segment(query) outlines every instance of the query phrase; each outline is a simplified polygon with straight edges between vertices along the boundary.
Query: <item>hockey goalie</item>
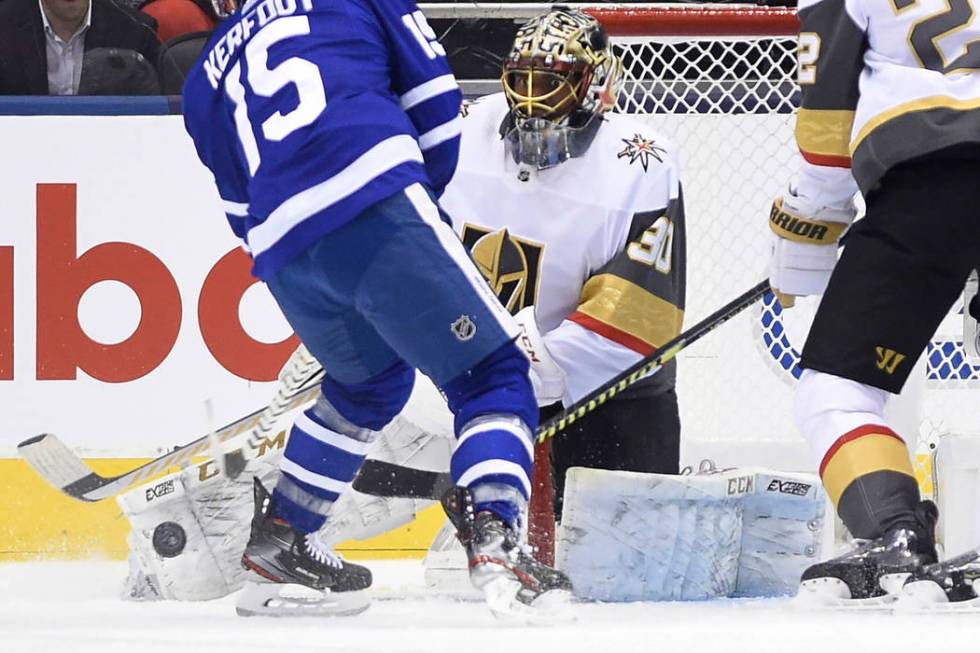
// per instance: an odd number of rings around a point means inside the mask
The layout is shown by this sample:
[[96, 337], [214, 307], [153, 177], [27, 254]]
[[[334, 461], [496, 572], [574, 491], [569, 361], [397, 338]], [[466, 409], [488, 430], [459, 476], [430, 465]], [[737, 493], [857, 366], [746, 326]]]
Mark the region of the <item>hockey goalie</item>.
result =
[[[441, 202], [499, 302], [516, 316], [522, 330], [519, 342], [530, 360], [535, 396], [546, 419], [663, 345], [680, 332], [684, 306], [684, 212], [676, 148], [667, 137], [626, 116], [608, 113], [616, 99], [622, 69], [599, 22], [578, 10], [557, 7], [520, 28], [502, 74], [504, 91], [466, 106], [459, 166]], [[559, 520], [556, 565], [570, 577], [578, 597], [613, 601], [697, 599], [785, 594], [794, 591], [801, 571], [819, 557], [825, 500], [816, 478], [758, 470], [702, 470], [702, 474], [678, 475], [680, 428], [672, 363], [582, 418], [554, 439], [550, 453], [555, 493], [543, 497]], [[248, 538], [248, 519], [253, 510], [251, 477], [273, 486], [279, 449], [268, 445], [236, 481], [224, 477], [211, 464], [189, 469], [123, 496], [120, 503], [132, 523], [133, 570], [126, 593], [133, 598], [208, 599], [234, 591], [245, 581], [238, 560]], [[438, 497], [439, 481], [413, 487], [410, 478], [445, 479], [454, 445], [448, 420], [443, 429], [419, 428], [411, 417], [412, 407], [381, 432], [367, 458], [395, 466], [387, 482], [361, 475], [335, 505], [317, 537], [328, 550], [344, 540], [368, 537], [406, 523]], [[453, 537], [438, 537], [436, 549], [452, 549]]]

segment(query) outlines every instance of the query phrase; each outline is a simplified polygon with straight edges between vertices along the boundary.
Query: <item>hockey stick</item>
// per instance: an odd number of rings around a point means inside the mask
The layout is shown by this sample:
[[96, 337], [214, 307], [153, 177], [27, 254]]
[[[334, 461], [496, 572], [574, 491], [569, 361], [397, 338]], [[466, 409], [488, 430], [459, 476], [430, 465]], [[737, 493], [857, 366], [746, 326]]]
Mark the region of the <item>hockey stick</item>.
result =
[[[97, 474], [55, 436], [51, 434], [42, 434], [18, 444], [18, 451], [44, 479], [70, 496], [85, 501], [98, 501], [118, 494], [137, 483], [145, 481], [177, 465], [190, 463], [193, 457], [206, 455], [211, 446], [207, 435], [129, 472], [115, 477], [104, 477]], [[649, 375], [655, 373], [685, 348], [752, 305], [768, 291], [770, 282], [766, 279], [716, 311], [651, 354], [612, 379], [538, 428], [535, 439], [540, 442], [552, 437], [617, 394]], [[363, 479], [355, 480], [354, 487], [359, 491], [380, 496], [403, 496], [438, 499], [437, 492], [452, 483], [448, 474], [424, 471], [368, 459], [362, 469]], [[316, 374], [292, 395], [273, 402], [284, 412], [314, 398], [323, 371], [319, 369]], [[266, 410], [256, 412], [217, 431], [217, 439], [223, 442], [258, 427], [265, 411], [273, 409], [272, 403]]]
[[[193, 458], [213, 454], [215, 443], [232, 440], [247, 432], [252, 436], [261, 431], [264, 439], [250, 438], [250, 444], [254, 443], [255, 457], [267, 445], [271, 427], [276, 421], [268, 416], [276, 412], [280, 415], [316, 399], [323, 370], [316, 368], [308, 378], [290, 393], [279, 392], [270, 407], [255, 412], [119, 476], [106, 477], [98, 474], [53, 434], [42, 434], [18, 444], [19, 453], [43, 479], [66, 494], [81, 501], [96, 502], [115, 496], [138, 484], [148, 481], [172, 468], [190, 464]], [[440, 496], [452, 484], [448, 474], [415, 469], [377, 460], [366, 460], [352, 485], [357, 491], [378, 496], [421, 499]]]
[[[217, 430], [214, 434], [205, 435], [141, 466], [118, 476], [104, 477], [94, 471], [53, 434], [41, 434], [18, 444], [18, 452], [44, 479], [70, 496], [80, 500], [94, 502], [117, 495], [135, 484], [147, 481], [173, 467], [190, 464], [193, 458], [213, 454], [214, 442], [225, 442], [246, 433], [251, 437], [261, 433], [263, 438], [256, 447], [261, 446], [278, 416], [314, 399], [319, 391], [319, 384], [324, 371], [318, 366], [306, 368], [307, 376], [301, 379], [290, 377], [293, 381], [281, 384], [280, 390], [270, 405]], [[290, 386], [289, 390], [283, 390], [286, 385]]]
[[262, 446], [279, 418], [292, 405], [291, 396], [300, 388], [315, 380], [318, 384], [324, 374], [323, 368], [302, 343], [290, 356], [279, 377], [280, 381], [277, 393], [266, 409], [262, 411], [258, 421], [249, 431], [242, 445], [230, 451], [223, 451], [220, 445], [220, 439], [212, 438], [212, 443], [219, 439], [218, 446], [212, 446], [213, 457], [221, 462], [219, 466], [222, 472], [231, 479], [236, 479], [244, 470], [248, 462], [258, 456]]
[[673, 339], [669, 341], [656, 351], [641, 360], [538, 427], [535, 440], [540, 443], [554, 436], [619, 393], [644, 378], [658, 371], [681, 351], [718, 327], [734, 317], [763, 297], [770, 287], [768, 277]]
[[[769, 291], [769, 280], [765, 279], [676, 337], [654, 352], [610, 380], [537, 428], [535, 436], [538, 443], [549, 439], [635, 383], [658, 371], [681, 351], [755, 303]], [[417, 480], [414, 484], [419, 488], [426, 488], [431, 484], [433, 492], [444, 491], [453, 484], [448, 473], [423, 472], [407, 467], [390, 465], [391, 482], [397, 486], [395, 479], [404, 475], [406, 479], [421, 479], [421, 483]], [[355, 482], [355, 489], [378, 496], [401, 496], [396, 494], [389, 495], [380, 493], [386, 489], [382, 486], [374, 485], [367, 491], [359, 489]], [[413, 498], [433, 499], [438, 500], [442, 494], [434, 494], [427, 496], [413, 495]], [[415, 476], [418, 472], [424, 476]]]

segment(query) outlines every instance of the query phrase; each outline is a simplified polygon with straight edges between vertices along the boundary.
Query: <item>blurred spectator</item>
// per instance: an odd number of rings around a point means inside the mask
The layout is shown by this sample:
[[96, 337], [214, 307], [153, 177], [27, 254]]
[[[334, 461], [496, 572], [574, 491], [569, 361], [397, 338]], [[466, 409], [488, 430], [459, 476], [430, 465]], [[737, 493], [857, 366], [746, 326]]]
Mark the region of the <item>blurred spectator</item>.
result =
[[201, 54], [213, 31], [202, 31], [184, 34], [166, 42], [164, 50], [158, 63], [158, 69], [162, 94], [178, 96], [182, 94], [183, 85], [191, 69]]
[[147, 61], [157, 62], [161, 46], [150, 25], [152, 19], [116, 5], [112, 0], [0, 0], [0, 95], [76, 95], [83, 76], [83, 59], [85, 52], [98, 48], [111, 47], [139, 52]]
[[191, 33], [213, 30], [222, 17], [228, 15], [219, 13], [222, 9], [221, 4], [217, 7], [209, 0], [149, 0], [140, 6], [140, 10], [156, 19], [158, 25], [157, 34], [160, 40], [165, 43], [179, 36]]
[[113, 48], [97, 48], [86, 51], [83, 62], [81, 79], [77, 95], [161, 95], [159, 78], [156, 69], [139, 53], [132, 50]]

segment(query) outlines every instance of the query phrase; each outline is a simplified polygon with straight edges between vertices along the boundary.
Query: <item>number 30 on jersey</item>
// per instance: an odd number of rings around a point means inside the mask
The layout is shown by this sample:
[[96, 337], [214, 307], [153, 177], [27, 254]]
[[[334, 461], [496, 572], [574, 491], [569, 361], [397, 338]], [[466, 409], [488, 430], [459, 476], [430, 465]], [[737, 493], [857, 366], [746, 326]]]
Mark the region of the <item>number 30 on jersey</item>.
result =
[[670, 275], [671, 266], [674, 224], [667, 216], [660, 216], [651, 226], [645, 230], [638, 240], [631, 243], [626, 250], [629, 258], [645, 265], [652, 266], [659, 272]]

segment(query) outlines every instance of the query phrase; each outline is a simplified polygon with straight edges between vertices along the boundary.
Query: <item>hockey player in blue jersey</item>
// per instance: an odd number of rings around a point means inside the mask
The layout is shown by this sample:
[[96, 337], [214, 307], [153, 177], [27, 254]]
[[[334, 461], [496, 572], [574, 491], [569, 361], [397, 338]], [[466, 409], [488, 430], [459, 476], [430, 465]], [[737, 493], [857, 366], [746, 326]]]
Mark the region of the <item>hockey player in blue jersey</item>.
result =
[[239, 614], [291, 613], [318, 614], [351, 613], [366, 609], [371, 572], [338, 557], [316, 538], [334, 502], [348, 489], [372, 441], [406, 404], [418, 368], [441, 388], [454, 415], [458, 441], [452, 461], [453, 488], [442, 501], [470, 556], [471, 578], [499, 612], [532, 610], [536, 600], [568, 591], [567, 577], [534, 561], [521, 547], [519, 535], [530, 490], [533, 433], [538, 417], [525, 357], [513, 343], [519, 328], [496, 299], [442, 215], [436, 201], [454, 172], [459, 148], [461, 95], [442, 48], [413, 0], [251, 0], [218, 28], [188, 78], [184, 91], [184, 120], [202, 161], [212, 172], [230, 224], [254, 259], [254, 271], [268, 286], [294, 330], [327, 371], [321, 398], [294, 423], [281, 467], [282, 475], [271, 496], [256, 482], [256, 511], [243, 563], [257, 578], [239, 600]]

